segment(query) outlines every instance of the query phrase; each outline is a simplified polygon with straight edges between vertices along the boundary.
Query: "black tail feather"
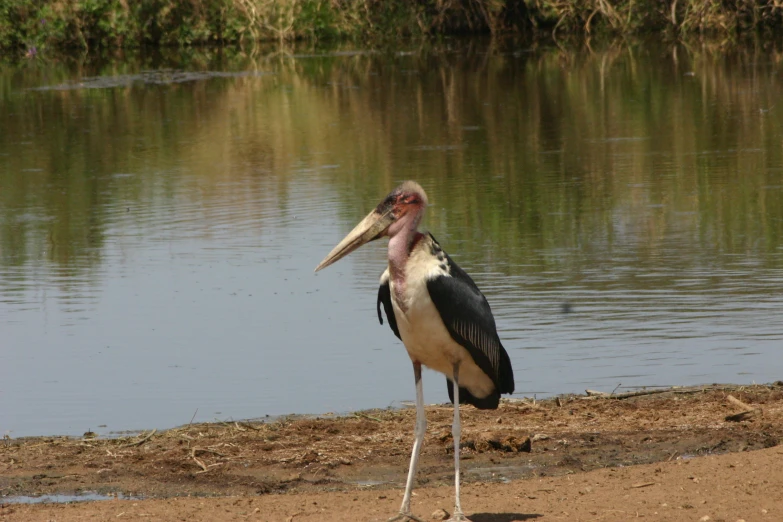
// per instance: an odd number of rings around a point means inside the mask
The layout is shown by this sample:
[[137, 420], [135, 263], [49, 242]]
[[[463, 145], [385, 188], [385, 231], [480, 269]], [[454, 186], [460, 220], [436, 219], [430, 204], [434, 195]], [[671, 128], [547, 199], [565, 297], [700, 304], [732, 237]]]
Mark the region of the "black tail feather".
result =
[[[496, 389], [489, 395], [483, 398], [479, 398], [472, 395], [468, 389], [460, 386], [459, 391], [459, 400], [460, 404], [470, 404], [479, 409], [497, 409], [499, 404], [500, 395]], [[452, 403], [454, 403], [453, 383], [449, 378], [446, 378], [449, 398]]]

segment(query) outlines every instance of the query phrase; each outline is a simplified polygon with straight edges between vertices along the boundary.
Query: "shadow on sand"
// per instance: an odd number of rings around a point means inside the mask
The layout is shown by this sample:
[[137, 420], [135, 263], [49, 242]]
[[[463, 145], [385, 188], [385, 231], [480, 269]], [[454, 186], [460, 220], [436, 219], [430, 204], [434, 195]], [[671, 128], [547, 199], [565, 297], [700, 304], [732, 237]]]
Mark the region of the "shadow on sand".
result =
[[505, 513], [475, 513], [469, 516], [469, 517], [472, 522], [514, 522], [530, 520], [542, 517], [544, 515], [538, 514]]

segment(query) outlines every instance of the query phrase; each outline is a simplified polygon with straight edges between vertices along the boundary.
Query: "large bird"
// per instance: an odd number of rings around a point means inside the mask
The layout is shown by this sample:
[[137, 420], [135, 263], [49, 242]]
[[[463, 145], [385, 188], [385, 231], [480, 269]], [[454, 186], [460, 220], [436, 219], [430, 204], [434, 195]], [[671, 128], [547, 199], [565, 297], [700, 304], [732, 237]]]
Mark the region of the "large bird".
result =
[[510, 359], [499, 338], [489, 304], [472, 279], [445, 253], [432, 235], [419, 232], [418, 227], [427, 204], [427, 196], [420, 185], [412, 181], [406, 181], [394, 190], [339, 243], [316, 268], [316, 272], [332, 264], [368, 242], [388, 235], [388, 267], [381, 276], [377, 307], [378, 317], [382, 325], [381, 304], [394, 334], [402, 340], [413, 364], [416, 390], [416, 414], [415, 437], [405, 491], [399, 514], [389, 520], [422, 520], [412, 514], [410, 506], [412, 488], [426, 427], [421, 378], [421, 365], [426, 366], [447, 376], [448, 395], [454, 405], [453, 433], [455, 477], [455, 509], [450, 521], [469, 522], [462, 511], [460, 503], [460, 426], [459, 403], [468, 403], [480, 409], [497, 409], [500, 394], [514, 393], [514, 380]]

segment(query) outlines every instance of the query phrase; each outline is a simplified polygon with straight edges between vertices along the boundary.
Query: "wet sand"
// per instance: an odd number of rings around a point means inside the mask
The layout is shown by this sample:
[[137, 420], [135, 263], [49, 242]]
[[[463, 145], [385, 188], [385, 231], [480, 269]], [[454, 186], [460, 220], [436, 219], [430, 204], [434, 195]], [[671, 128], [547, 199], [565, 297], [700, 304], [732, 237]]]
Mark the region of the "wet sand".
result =
[[[570, 396], [540, 402], [508, 400], [495, 412], [463, 407], [463, 508], [475, 522], [509, 522], [515, 520], [658, 520], [783, 520], [783, 450], [779, 446], [783, 433], [783, 385], [715, 387], [676, 390], [627, 398]], [[413, 409], [358, 412], [349, 416], [290, 417], [268, 422], [233, 422], [191, 425], [164, 431], [148, 431], [133, 437], [111, 439], [42, 437], [6, 440], [0, 446], [0, 517], [4, 520], [273, 520], [288, 521], [385, 520], [399, 508], [412, 439]], [[429, 426], [413, 501], [413, 512], [428, 521], [437, 509], [453, 510], [453, 464], [450, 405], [428, 406]], [[134, 499], [60, 504], [8, 504], [8, 497], [82, 493], [123, 494]]]

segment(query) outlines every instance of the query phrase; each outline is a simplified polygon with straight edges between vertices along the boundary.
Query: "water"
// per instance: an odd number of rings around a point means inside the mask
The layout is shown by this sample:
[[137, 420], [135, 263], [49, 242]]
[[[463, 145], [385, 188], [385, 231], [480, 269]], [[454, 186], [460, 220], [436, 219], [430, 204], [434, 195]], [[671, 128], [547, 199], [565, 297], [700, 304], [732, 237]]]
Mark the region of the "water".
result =
[[78, 494], [70, 495], [60, 494], [33, 496], [14, 496], [0, 497], [4, 503], [11, 504], [65, 503], [83, 502], [90, 501], [114, 500], [116, 499], [123, 500], [134, 499], [137, 497], [130, 497], [120, 493], [107, 495], [93, 492], [86, 492]]
[[[401, 48], [400, 53], [313, 50], [261, 53], [194, 51], [182, 55], [45, 62], [39, 59], [0, 66], [0, 383], [0, 432], [11, 437], [172, 427], [186, 422], [296, 413], [325, 413], [402, 404], [415, 396], [410, 363], [400, 343], [375, 315], [377, 280], [384, 267], [384, 245], [371, 244], [315, 276], [312, 268], [399, 181], [413, 177], [427, 189], [431, 203], [424, 223], [487, 294], [515, 370], [517, 395], [546, 395], [595, 389], [722, 382], [768, 382], [783, 377], [783, 295], [783, 123], [781, 53], [774, 49], [715, 50], [635, 45], [581, 52], [552, 48], [453, 42], [436, 51]], [[446, 402], [444, 378], [428, 371], [423, 377], [427, 402]]]

